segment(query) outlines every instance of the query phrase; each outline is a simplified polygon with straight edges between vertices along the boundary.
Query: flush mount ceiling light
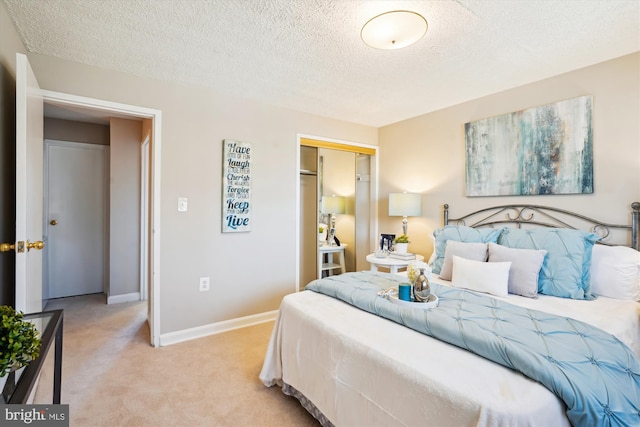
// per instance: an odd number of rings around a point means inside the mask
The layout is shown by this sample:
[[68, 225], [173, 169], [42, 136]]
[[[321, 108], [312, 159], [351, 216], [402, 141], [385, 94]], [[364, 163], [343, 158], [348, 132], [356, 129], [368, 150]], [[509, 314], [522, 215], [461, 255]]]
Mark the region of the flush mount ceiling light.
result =
[[410, 45], [416, 42], [423, 37], [427, 30], [428, 25], [426, 19], [418, 13], [402, 10], [397, 10], [384, 13], [373, 18], [364, 25], [361, 31], [361, 39], [368, 45], [374, 48], [381, 49], [399, 49]]

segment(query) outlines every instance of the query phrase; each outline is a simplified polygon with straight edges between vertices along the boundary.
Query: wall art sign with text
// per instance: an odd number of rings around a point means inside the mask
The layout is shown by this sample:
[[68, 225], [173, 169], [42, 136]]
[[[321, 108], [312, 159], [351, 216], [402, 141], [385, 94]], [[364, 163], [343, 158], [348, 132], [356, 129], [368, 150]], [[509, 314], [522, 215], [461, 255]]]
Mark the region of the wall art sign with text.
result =
[[583, 96], [525, 110], [465, 123], [466, 161], [466, 196], [472, 196], [571, 194], [584, 194], [593, 193], [593, 145], [592, 122], [592, 96]]
[[222, 211], [222, 232], [246, 232], [251, 230], [251, 178], [252, 152], [250, 143], [228, 140], [223, 140], [223, 147]]

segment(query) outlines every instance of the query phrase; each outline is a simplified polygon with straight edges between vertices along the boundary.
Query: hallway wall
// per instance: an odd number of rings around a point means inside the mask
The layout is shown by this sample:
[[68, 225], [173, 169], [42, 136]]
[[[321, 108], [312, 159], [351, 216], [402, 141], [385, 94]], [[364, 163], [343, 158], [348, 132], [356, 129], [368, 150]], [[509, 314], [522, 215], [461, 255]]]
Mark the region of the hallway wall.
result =
[[112, 118], [110, 133], [110, 237], [109, 300], [116, 296], [129, 295], [130, 299], [140, 291], [140, 180], [141, 160], [140, 149], [142, 130], [142, 121]]

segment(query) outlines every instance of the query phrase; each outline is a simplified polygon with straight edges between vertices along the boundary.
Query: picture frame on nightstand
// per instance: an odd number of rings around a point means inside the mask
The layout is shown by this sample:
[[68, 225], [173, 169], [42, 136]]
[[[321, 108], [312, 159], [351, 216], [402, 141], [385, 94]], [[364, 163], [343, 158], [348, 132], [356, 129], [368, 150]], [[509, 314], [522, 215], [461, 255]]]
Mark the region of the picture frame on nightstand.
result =
[[385, 250], [391, 252], [393, 251], [394, 247], [395, 234], [381, 234], [380, 241], [380, 250]]

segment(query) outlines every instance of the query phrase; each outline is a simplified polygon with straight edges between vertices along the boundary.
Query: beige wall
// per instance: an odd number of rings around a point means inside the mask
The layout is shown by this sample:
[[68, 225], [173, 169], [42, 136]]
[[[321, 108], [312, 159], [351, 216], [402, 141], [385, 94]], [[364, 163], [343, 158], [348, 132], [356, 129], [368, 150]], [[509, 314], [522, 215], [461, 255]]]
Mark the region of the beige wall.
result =
[[[277, 309], [283, 296], [294, 290], [296, 279], [295, 225], [297, 169], [297, 133], [377, 145], [377, 129], [274, 107], [237, 98], [225, 97], [205, 88], [172, 84], [83, 65], [40, 55], [30, 54], [29, 58], [42, 88], [50, 90], [142, 106], [162, 110], [161, 221], [161, 334]], [[222, 140], [226, 138], [252, 143], [255, 162], [252, 181], [253, 221], [252, 231], [247, 233], [221, 233], [221, 168]], [[198, 289], [199, 277], [211, 277], [211, 292], [202, 293]], [[188, 197], [189, 211], [184, 213], [177, 212], [177, 197]]]
[[[630, 55], [458, 105], [381, 128], [379, 133], [380, 157], [380, 230], [396, 231], [400, 230], [400, 219], [388, 217], [388, 193], [405, 190], [423, 193], [423, 207], [422, 218], [409, 218], [409, 233], [412, 238], [410, 250], [429, 257], [433, 249], [429, 237], [434, 229], [442, 225], [442, 205], [448, 202], [453, 218], [480, 208], [498, 204], [531, 203], [554, 206], [583, 213], [598, 219], [615, 223], [630, 224], [630, 202], [640, 201], [640, 53]], [[593, 95], [594, 185], [594, 193], [589, 195], [564, 195], [517, 197], [465, 197], [465, 153], [464, 124], [470, 121], [520, 110], [583, 95]]]
[[142, 130], [142, 122], [133, 120], [110, 118], [110, 197], [109, 222], [110, 226], [109, 237], [110, 256], [109, 269], [109, 296], [123, 295], [140, 292], [140, 258], [139, 254], [140, 242], [140, 200], [141, 160], [140, 149]]
[[109, 145], [109, 126], [91, 123], [87, 123], [50, 118], [45, 118], [44, 123], [44, 138], [47, 139], [69, 141], [103, 145]]

